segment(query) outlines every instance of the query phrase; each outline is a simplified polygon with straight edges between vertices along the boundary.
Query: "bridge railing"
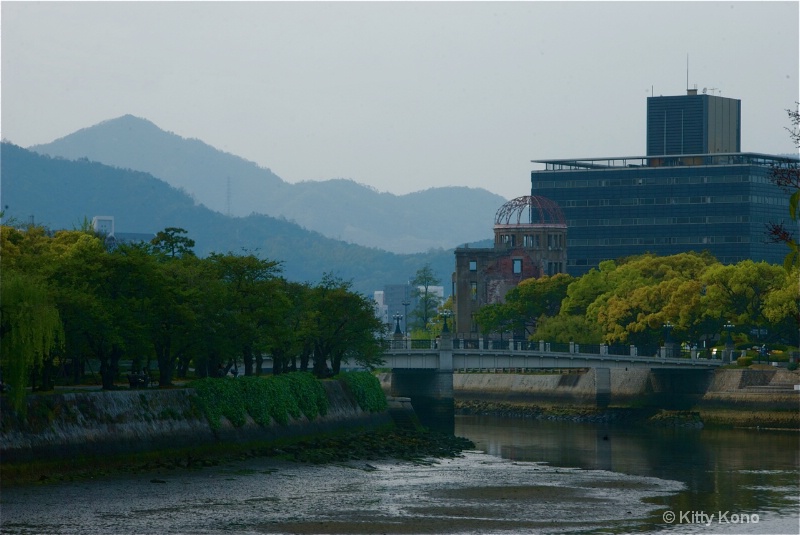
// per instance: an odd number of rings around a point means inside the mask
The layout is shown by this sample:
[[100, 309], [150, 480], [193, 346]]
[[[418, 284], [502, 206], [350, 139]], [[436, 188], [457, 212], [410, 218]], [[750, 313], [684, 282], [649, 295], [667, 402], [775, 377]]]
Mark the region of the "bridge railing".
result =
[[[707, 352], [696, 349], [688, 349], [677, 344], [665, 346], [654, 344], [637, 346], [624, 344], [582, 344], [571, 342], [567, 343], [521, 340], [499, 340], [484, 338], [476, 339], [452, 338], [452, 347], [453, 351], [474, 351], [479, 353], [489, 351], [500, 351], [507, 353], [539, 352], [553, 354], [578, 355], [596, 355], [600, 357], [626, 357], [643, 358], [708, 360]], [[417, 339], [401, 338], [382, 340], [382, 347], [385, 352], [400, 351], [435, 351], [439, 349], [440, 339]]]

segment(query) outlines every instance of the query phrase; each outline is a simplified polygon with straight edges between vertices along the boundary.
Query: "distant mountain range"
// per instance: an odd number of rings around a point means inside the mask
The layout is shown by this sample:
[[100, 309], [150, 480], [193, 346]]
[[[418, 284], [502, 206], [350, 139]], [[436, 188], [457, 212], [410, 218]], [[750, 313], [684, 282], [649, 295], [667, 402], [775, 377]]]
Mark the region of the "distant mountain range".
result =
[[398, 253], [412, 253], [441, 248], [450, 249], [463, 243], [491, 238], [494, 215], [507, 199], [482, 189], [461, 187], [436, 188], [401, 196], [381, 192], [347, 179], [287, 183], [271, 171], [239, 157], [219, 150], [195, 139], [187, 139], [161, 129], [150, 121], [128, 115], [81, 130], [48, 144], [28, 148], [38, 153], [74, 160], [82, 158], [120, 168], [146, 172], [185, 192], [196, 202], [220, 214], [242, 217], [254, 214], [263, 214], [285, 219], [330, 238]]
[[289, 280], [315, 282], [328, 272], [353, 282], [354, 289], [368, 295], [388, 284], [405, 284], [420, 268], [429, 263], [449, 294], [449, 280], [454, 267], [453, 250], [436, 249], [423, 253], [403, 255], [335, 240], [305, 229], [286, 220], [258, 214], [241, 217], [229, 217], [194, 202], [190, 196], [148, 173], [117, 168], [84, 159], [75, 161], [41, 155], [9, 143], [0, 144], [0, 199], [4, 212], [4, 224], [12, 221], [26, 225], [30, 220], [53, 229], [76, 229], [96, 215], [113, 215], [117, 232], [153, 233], [170, 226], [184, 228], [196, 243], [195, 252], [201, 257], [213, 252], [247, 252], [283, 263], [284, 274]]

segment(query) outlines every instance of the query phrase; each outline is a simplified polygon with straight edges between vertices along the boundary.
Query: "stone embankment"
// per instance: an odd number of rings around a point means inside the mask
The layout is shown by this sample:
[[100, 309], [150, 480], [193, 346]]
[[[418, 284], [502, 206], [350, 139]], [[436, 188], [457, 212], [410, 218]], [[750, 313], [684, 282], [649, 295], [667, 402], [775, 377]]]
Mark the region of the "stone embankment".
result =
[[[624, 409], [641, 409], [640, 413], [655, 412], [661, 409], [683, 413], [689, 425], [728, 425], [750, 427], [771, 427], [800, 429], [800, 391], [793, 388], [800, 383], [800, 373], [770, 366], [769, 369], [723, 369], [700, 371], [675, 372], [637, 368], [607, 370], [605, 378], [594, 369], [565, 371], [561, 373], [509, 373], [500, 369], [495, 373], [454, 373], [453, 388], [456, 408], [468, 411], [492, 412], [584, 421], [614, 421], [632, 416]], [[384, 391], [391, 394], [391, 374], [383, 374], [380, 378]], [[609, 383], [609, 394], [602, 399], [598, 395], [598, 384], [601, 380]], [[660, 413], [659, 420], [662, 424], [671, 420]]]
[[260, 426], [248, 416], [246, 424], [236, 428], [223, 418], [220, 429], [214, 430], [193, 401], [194, 391], [189, 389], [95, 391], [29, 396], [26, 419], [20, 420], [6, 406], [2, 406], [2, 431], [0, 435], [0, 453], [4, 464], [42, 459], [89, 457], [208, 446], [231, 443], [264, 442], [349, 429], [378, 427], [392, 422], [389, 411], [374, 413], [364, 412], [349, 392], [338, 381], [325, 381], [324, 385], [329, 401], [328, 413], [309, 422], [306, 418], [293, 419], [285, 426], [274, 422], [268, 426]]

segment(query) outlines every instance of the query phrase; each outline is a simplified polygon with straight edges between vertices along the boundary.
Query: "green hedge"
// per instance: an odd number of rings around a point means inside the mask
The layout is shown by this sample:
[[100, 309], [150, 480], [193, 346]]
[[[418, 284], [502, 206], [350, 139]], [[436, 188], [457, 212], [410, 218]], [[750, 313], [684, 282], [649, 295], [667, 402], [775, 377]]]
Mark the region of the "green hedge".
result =
[[369, 412], [380, 412], [387, 409], [387, 403], [386, 398], [379, 381], [372, 373], [363, 371], [341, 373], [335, 377], [345, 384], [356, 400], [362, 410]]
[[247, 415], [251, 416], [256, 423], [266, 426], [273, 420], [282, 425], [287, 425], [290, 416], [297, 419], [305, 415], [310, 421], [328, 412], [328, 401], [326, 392], [320, 381], [309, 373], [296, 372], [277, 376], [262, 377], [250, 376], [239, 378], [206, 378], [194, 381], [189, 386], [197, 392], [196, 401], [212, 428], [218, 430], [221, 426], [221, 416], [225, 417], [237, 428], [245, 424]]

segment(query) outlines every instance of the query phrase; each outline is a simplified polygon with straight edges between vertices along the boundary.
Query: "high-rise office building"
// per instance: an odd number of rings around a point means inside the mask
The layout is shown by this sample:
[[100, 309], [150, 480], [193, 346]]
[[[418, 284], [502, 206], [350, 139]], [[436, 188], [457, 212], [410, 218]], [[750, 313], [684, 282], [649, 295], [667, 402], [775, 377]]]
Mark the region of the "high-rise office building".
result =
[[739, 152], [739, 101], [707, 95], [698, 95], [692, 89], [688, 95], [679, 97], [652, 97], [648, 99], [647, 156], [548, 160], [538, 160], [546, 169], [531, 171], [532, 195], [544, 196], [556, 202], [564, 212], [567, 226], [568, 274], [578, 276], [597, 266], [601, 261], [646, 253], [669, 255], [689, 251], [708, 251], [723, 263], [733, 263], [748, 259], [781, 264], [786, 251], [782, 245], [769, 242], [767, 224], [784, 221], [788, 216], [788, 194], [773, 183], [771, 178], [774, 167], [798, 166], [798, 160], [792, 158]]
[[688, 91], [688, 95], [647, 98], [647, 156], [724, 153], [736, 153], [741, 151], [741, 100], [705, 94], [698, 94], [694, 89]]

